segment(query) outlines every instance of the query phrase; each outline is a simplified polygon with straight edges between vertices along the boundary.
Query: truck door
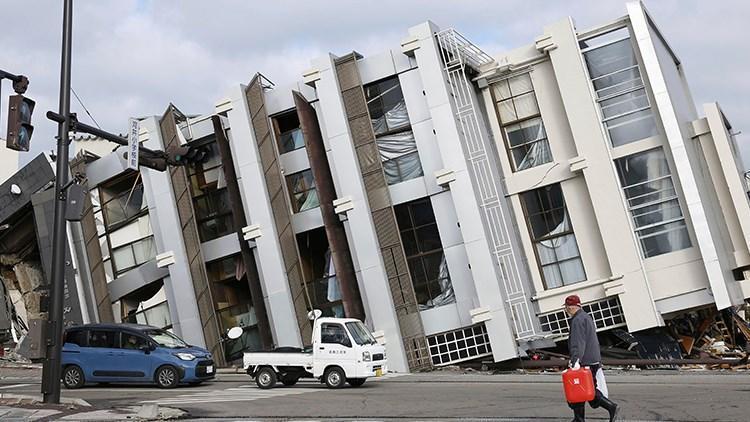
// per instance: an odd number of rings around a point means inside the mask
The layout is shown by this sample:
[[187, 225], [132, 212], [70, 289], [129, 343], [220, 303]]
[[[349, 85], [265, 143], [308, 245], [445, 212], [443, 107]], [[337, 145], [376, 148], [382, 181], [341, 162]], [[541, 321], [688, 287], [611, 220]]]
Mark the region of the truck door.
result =
[[355, 351], [352, 346], [352, 342], [347, 332], [341, 324], [335, 323], [322, 323], [320, 327], [320, 338], [314, 345], [314, 376], [322, 376], [326, 368], [330, 365], [342, 366], [348, 377], [355, 377], [353, 371], [356, 361]]

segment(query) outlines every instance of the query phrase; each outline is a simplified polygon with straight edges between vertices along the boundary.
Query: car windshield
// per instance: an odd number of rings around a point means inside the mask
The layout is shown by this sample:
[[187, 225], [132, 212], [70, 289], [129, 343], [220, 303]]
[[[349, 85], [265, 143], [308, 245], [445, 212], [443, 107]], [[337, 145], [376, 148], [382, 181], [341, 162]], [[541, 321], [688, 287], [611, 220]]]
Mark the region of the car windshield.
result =
[[361, 345], [374, 344], [378, 343], [361, 321], [357, 321], [355, 322], [348, 322], [345, 324], [347, 328], [357, 344]]
[[190, 347], [185, 342], [173, 334], [167, 331], [163, 330], [149, 330], [144, 333], [154, 341], [161, 346], [169, 348], [183, 348]]

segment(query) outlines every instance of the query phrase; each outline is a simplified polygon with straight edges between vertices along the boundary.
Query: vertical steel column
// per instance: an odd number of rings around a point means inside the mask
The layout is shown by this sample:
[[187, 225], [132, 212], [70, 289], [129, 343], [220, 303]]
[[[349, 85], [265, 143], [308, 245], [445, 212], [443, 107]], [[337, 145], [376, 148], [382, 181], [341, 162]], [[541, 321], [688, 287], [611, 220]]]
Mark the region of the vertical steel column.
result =
[[247, 224], [236, 173], [232, 157], [231, 149], [219, 116], [215, 115], [211, 117], [222, 162], [222, 167], [227, 185], [227, 191], [232, 211], [233, 221], [240, 245], [241, 253], [250, 290], [252, 304], [256, 318], [262, 347], [265, 350], [270, 350], [273, 346], [273, 340], [261, 285], [257, 271], [256, 263], [251, 249], [246, 240], [244, 240], [242, 230]]
[[335, 212], [333, 202], [336, 198], [335, 188], [318, 121], [314, 110], [300, 92], [293, 91], [295, 105], [301, 126], [312, 173], [315, 181], [325, 230], [336, 274], [342, 293], [342, 300], [346, 317], [364, 320], [365, 316], [361, 299], [358, 291], [356, 277], [345, 230], [341, 221]]
[[65, 120], [58, 125], [55, 192], [56, 196], [54, 219], [52, 274], [51, 275], [51, 304], [48, 314], [48, 323], [46, 329], [46, 352], [43, 370], [42, 392], [44, 403], [60, 403], [60, 382], [61, 370], [60, 363], [62, 344], [62, 329], [65, 265], [65, 252], [67, 247], [66, 224], [65, 216], [66, 202], [65, 188], [68, 181], [68, 153], [70, 118], [70, 102], [72, 35], [72, 0], [64, 0], [60, 88], [59, 113]]

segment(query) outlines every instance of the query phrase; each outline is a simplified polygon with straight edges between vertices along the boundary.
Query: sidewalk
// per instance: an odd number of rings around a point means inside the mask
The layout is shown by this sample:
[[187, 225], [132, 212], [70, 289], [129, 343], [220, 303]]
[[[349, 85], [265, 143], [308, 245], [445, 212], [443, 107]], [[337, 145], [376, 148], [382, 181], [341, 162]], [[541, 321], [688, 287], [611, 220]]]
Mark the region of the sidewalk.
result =
[[68, 420], [78, 421], [89, 420], [93, 421], [110, 420], [167, 420], [186, 418], [188, 413], [180, 409], [159, 406], [155, 404], [114, 408], [95, 408], [84, 400], [63, 398], [60, 405], [42, 403], [41, 396], [0, 393], [0, 420], [7, 421], [27, 421]]

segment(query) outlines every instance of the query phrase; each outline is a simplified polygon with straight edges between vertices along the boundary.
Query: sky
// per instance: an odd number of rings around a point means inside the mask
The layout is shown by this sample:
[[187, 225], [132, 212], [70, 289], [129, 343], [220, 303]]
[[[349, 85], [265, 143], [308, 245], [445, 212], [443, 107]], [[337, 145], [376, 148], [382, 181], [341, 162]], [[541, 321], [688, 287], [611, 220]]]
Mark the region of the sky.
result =
[[[186, 114], [211, 113], [216, 102], [225, 97], [232, 87], [247, 82], [259, 71], [280, 86], [299, 80], [313, 59], [329, 53], [341, 55], [355, 50], [366, 56], [399, 46], [409, 27], [429, 19], [443, 28], [453, 27], [492, 56], [533, 42], [547, 25], [571, 15], [581, 31], [626, 15], [625, 0], [570, 0], [564, 1], [518, 0], [487, 1], [399, 0], [358, 1], [352, 0], [261, 1], [219, 0], [74, 0], [72, 86], [97, 123], [107, 132], [125, 132], [129, 116], [161, 115], [171, 101]], [[750, 37], [750, 0], [648, 0], [643, 1], [683, 64], [700, 114], [704, 103], [718, 100], [736, 130], [746, 132], [737, 137], [746, 161], [750, 164], [750, 80], [746, 76], [750, 67], [750, 51], [745, 43]], [[0, 34], [0, 69], [29, 76], [30, 85], [26, 95], [37, 101], [33, 122], [32, 152], [21, 154], [24, 163], [40, 152], [53, 150], [57, 125], [45, 119], [46, 110], [58, 110], [62, 13], [61, 0], [0, 0], [2, 27]], [[8, 96], [12, 93], [10, 82], [4, 81], [0, 106], [0, 130], [5, 138]], [[95, 125], [74, 97], [70, 106], [82, 122]]]

